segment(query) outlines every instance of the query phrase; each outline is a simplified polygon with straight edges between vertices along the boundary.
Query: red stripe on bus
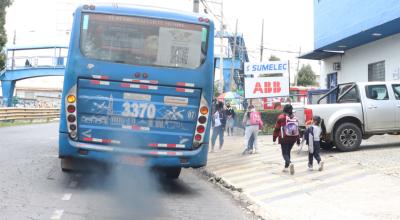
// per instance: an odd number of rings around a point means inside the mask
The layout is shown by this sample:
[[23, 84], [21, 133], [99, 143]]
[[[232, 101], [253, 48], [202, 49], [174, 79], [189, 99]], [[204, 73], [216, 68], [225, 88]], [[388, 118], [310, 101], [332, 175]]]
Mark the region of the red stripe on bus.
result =
[[90, 80], [91, 85], [92, 84], [99, 85], [100, 83], [100, 81], [98, 80]]
[[126, 83], [121, 83], [121, 87], [128, 88], [130, 87], [130, 84]]
[[176, 152], [167, 152], [167, 155], [176, 155]]
[[83, 137], [83, 141], [92, 141], [92, 138], [85, 137], [84, 139]]
[[149, 86], [145, 85], [140, 85], [140, 89], [147, 89], [145, 90], [149, 89]]
[[170, 148], [175, 148], [176, 146], [176, 144], [167, 144], [167, 147]]
[[102, 139], [102, 143], [108, 143], [108, 144], [112, 142], [112, 140], [110, 139]]
[[147, 145], [150, 147], [157, 147], [159, 145], [155, 143], [151, 143]]
[[134, 125], [130, 127], [132, 128], [130, 129], [135, 130], [139, 130], [142, 128], [139, 126]]
[[176, 91], [181, 92], [185, 92], [185, 89], [183, 88], [176, 88]]

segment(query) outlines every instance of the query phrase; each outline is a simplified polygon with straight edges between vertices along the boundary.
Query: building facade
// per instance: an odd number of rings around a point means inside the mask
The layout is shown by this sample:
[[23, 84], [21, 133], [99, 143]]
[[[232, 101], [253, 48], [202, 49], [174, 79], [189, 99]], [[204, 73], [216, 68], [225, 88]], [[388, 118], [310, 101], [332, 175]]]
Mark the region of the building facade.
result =
[[305, 59], [321, 60], [321, 76], [320, 85], [324, 88], [330, 88], [335, 86], [339, 83], [353, 82], [358, 81], [381, 81], [400, 80], [400, 1], [394, 0], [314, 0], [314, 50], [299, 57]]

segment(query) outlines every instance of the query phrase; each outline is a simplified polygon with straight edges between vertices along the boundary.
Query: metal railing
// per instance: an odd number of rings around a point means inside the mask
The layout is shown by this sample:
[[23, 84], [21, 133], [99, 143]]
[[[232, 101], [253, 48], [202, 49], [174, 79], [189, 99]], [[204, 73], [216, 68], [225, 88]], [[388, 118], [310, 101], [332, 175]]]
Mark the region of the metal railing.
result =
[[59, 108], [0, 108], [0, 122], [27, 121], [40, 120], [44, 120], [49, 121], [50, 119], [54, 119], [59, 118], [59, 114], [60, 110]]
[[59, 57], [51, 56], [15, 56], [14, 58], [10, 57], [7, 59], [7, 63], [6, 70], [30, 69], [37, 68], [56, 68], [65, 67], [67, 58], [66, 56], [57, 56]]

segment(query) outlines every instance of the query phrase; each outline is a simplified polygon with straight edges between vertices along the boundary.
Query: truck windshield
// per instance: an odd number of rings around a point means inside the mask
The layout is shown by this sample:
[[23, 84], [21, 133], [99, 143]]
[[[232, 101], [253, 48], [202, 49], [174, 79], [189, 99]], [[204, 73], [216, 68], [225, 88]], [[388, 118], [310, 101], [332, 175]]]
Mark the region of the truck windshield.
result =
[[187, 68], [194, 69], [200, 66], [204, 61], [206, 56], [207, 38], [208, 27], [200, 25], [166, 20], [129, 16], [110, 15], [91, 13], [84, 13], [82, 17], [80, 46], [82, 52], [85, 57], [101, 60], [129, 64]]

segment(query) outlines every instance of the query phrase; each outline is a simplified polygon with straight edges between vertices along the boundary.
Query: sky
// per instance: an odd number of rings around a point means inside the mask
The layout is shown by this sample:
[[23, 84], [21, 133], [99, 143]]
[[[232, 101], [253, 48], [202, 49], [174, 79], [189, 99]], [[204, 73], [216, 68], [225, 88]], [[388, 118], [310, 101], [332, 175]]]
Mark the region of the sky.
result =
[[[236, 20], [238, 20], [238, 32], [243, 34], [251, 62], [258, 62], [260, 58], [261, 34], [262, 19], [264, 19], [264, 49], [263, 61], [267, 60], [271, 54], [275, 55], [284, 60], [288, 59], [295, 64], [290, 66], [297, 69], [296, 53], [277, 52], [271, 50], [278, 50], [304, 53], [313, 50], [313, 0], [223, 0], [223, 19], [227, 31], [234, 33]], [[184, 11], [193, 11], [193, 0], [122, 0], [116, 1], [94, 0], [90, 1], [72, 0], [14, 0], [13, 5], [7, 9], [6, 22], [6, 29], [8, 37], [8, 45], [13, 44], [14, 32], [16, 45], [47, 44], [61, 44], [68, 45], [69, 33], [72, 21], [72, 15], [74, 10], [79, 4], [113, 2], [145, 5], [168, 8]], [[209, 14], [213, 19], [217, 28], [219, 28], [221, 9], [221, 0], [205, 0], [209, 8]], [[318, 73], [319, 69], [318, 63], [300, 59], [300, 65], [308, 63], [312, 64], [313, 70]], [[204, 14], [204, 7], [200, 2], [200, 12]]]

